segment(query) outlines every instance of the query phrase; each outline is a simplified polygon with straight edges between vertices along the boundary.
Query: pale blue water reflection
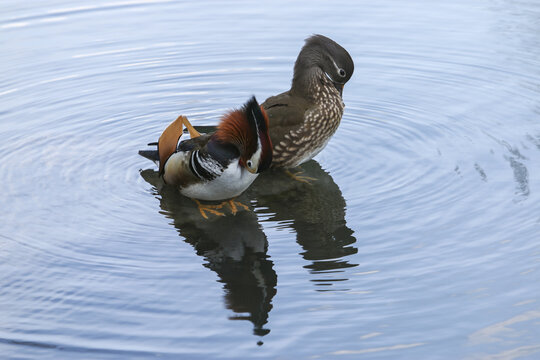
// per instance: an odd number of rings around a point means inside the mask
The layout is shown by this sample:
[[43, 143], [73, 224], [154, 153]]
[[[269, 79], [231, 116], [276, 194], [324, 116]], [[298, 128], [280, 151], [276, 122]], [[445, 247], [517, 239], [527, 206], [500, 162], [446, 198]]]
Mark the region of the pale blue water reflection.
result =
[[[534, 359], [540, 356], [540, 286], [537, 279], [540, 263], [540, 37], [540, 4], [534, 1], [462, 1], [290, 2], [198, 2], [120, 0], [75, 4], [64, 1], [37, 3], [10, 1], [0, 4], [0, 124], [2, 228], [0, 242], [0, 356], [8, 359], [237, 358]], [[216, 124], [218, 115], [255, 94], [259, 100], [288, 89], [294, 61], [305, 37], [313, 33], [324, 33], [348, 49], [355, 61], [355, 74], [344, 90], [345, 115], [336, 135], [314, 161], [302, 166], [307, 174], [318, 179], [311, 185], [296, 183], [280, 173], [264, 174], [241, 198], [253, 210], [208, 221], [199, 218], [193, 203], [158, 183], [152, 165], [136, 153], [181, 112], [197, 124]]]

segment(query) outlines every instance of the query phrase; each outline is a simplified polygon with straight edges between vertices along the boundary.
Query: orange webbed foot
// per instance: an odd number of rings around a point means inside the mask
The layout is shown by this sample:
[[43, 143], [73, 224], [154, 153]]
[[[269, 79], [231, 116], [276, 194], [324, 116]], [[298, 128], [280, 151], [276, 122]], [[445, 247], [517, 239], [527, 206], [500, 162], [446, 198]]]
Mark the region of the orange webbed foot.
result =
[[238, 211], [238, 207], [240, 207], [247, 211], [249, 211], [250, 210], [248, 206], [242, 203], [237, 201], [233, 198], [224, 202], [223, 204], [228, 204], [231, 210], [231, 212], [234, 216]]
[[227, 205], [229, 207], [232, 214], [235, 215], [239, 212], [240, 208], [241, 208], [247, 211], [250, 211], [249, 207], [246, 205], [233, 199], [226, 200], [219, 204], [204, 204], [200, 202], [200, 201], [196, 199], [192, 199], [197, 205], [198, 209], [200, 213], [205, 219], [209, 219], [207, 213], [213, 214], [217, 216], [225, 216], [225, 212], [217, 210], [222, 209]]
[[217, 216], [224, 216], [226, 215], [222, 212], [217, 210], [217, 209], [221, 209], [224, 205], [226, 203], [217, 204], [219, 205], [209, 204], [203, 204], [198, 200], [197, 199], [193, 199], [196, 204], [197, 204], [200, 214], [206, 219], [208, 219], [206, 212], [213, 214]]
[[293, 179], [297, 181], [306, 183], [307, 184], [312, 185], [311, 182], [312, 181], [316, 181], [317, 179], [315, 178], [303, 175], [303, 170], [298, 171], [294, 173], [289, 170], [284, 171]]

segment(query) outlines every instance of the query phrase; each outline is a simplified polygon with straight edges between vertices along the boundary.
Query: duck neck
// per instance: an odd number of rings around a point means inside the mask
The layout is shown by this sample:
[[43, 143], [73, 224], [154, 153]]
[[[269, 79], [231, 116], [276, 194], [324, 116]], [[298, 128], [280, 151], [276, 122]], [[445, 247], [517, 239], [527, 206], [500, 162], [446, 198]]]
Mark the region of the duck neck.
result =
[[305, 97], [309, 97], [314, 95], [315, 87], [319, 80], [319, 79], [325, 75], [319, 65], [322, 61], [322, 56], [320, 52], [315, 49], [309, 48], [303, 48], [297, 58], [294, 68], [294, 72], [291, 89], [291, 93]]
[[300, 71], [296, 71], [296, 66], [291, 87], [291, 92], [292, 94], [307, 98], [311, 98], [315, 96], [317, 92], [317, 84], [320, 84], [321, 80], [320, 80], [324, 75], [319, 67], [304, 68]]

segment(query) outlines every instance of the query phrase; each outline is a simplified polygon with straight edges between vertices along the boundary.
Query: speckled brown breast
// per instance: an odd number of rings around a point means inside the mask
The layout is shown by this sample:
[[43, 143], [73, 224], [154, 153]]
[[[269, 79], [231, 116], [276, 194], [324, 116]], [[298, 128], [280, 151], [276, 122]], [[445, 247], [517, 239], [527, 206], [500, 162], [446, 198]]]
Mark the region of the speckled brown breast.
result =
[[[273, 167], [284, 167], [288, 168], [297, 166], [313, 157], [321, 151], [338, 128], [343, 114], [344, 104], [338, 91], [328, 79], [324, 78], [310, 84], [310, 88], [308, 92], [311, 94], [308, 100], [311, 105], [306, 110], [303, 115], [303, 120], [300, 125], [284, 133], [279, 134], [272, 131], [272, 122], [270, 122], [270, 134], [272, 138], [273, 146]], [[282, 111], [287, 111], [288, 107], [283, 107]], [[287, 116], [287, 114], [281, 114], [281, 116]]]

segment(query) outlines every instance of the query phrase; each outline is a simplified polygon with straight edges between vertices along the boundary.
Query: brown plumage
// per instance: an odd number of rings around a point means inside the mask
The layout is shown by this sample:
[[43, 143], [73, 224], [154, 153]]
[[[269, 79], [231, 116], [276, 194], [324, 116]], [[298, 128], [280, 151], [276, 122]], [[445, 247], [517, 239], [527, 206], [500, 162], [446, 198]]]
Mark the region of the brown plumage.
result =
[[[216, 139], [224, 143], [229, 143], [234, 145], [239, 148], [242, 155], [240, 159], [243, 166], [247, 160], [247, 154], [253, 154], [256, 150], [258, 146], [258, 141], [265, 142], [266, 138], [260, 139], [257, 135], [257, 129], [249, 126], [246, 116], [245, 109], [233, 110], [223, 116], [214, 135]], [[268, 128], [269, 122], [268, 116], [261, 105], [260, 109], [264, 119], [264, 129], [258, 129], [265, 132]], [[262, 144], [263, 154], [263, 158], [267, 156], [266, 152], [272, 148], [271, 143]]]
[[321, 35], [315, 35], [307, 39], [295, 62], [293, 79], [290, 90], [267, 99], [262, 105], [268, 115], [270, 123], [269, 130], [273, 146], [273, 167], [295, 167], [310, 159], [323, 149], [330, 138], [338, 128], [344, 109], [342, 98], [343, 87], [353, 74], [354, 64], [350, 55], [345, 49], [332, 40]]

